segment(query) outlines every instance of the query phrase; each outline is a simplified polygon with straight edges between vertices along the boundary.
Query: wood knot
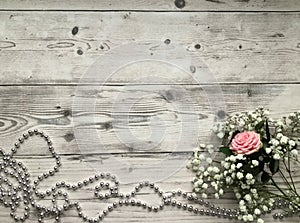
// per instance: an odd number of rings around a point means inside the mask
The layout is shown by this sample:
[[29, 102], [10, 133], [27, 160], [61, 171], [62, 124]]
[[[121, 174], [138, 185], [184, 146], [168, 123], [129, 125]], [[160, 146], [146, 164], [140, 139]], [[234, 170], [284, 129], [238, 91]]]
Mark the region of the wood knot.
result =
[[226, 115], [225, 111], [224, 110], [220, 110], [217, 112], [217, 116], [222, 119], [224, 119]]
[[67, 142], [71, 142], [75, 137], [73, 133], [68, 133], [63, 136], [64, 138]]

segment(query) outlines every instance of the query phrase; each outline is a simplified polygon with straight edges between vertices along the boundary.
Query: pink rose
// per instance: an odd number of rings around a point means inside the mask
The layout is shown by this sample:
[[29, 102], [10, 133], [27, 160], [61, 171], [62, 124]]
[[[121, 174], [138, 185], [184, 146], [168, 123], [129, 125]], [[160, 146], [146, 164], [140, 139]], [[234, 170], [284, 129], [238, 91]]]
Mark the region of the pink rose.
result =
[[233, 139], [230, 145], [230, 149], [236, 154], [240, 154], [249, 155], [256, 152], [262, 147], [262, 143], [260, 140], [260, 135], [253, 131], [245, 131], [241, 133], [238, 133]]

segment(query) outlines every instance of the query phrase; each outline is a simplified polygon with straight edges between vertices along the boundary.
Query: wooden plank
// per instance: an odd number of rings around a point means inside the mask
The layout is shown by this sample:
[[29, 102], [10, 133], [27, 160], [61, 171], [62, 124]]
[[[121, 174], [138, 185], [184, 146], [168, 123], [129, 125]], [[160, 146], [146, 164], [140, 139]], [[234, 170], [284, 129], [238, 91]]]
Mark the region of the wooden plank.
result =
[[[156, 219], [161, 222], [173, 222], [178, 220], [186, 222], [199, 222], [199, 220], [206, 222], [226, 222], [227, 220], [205, 216], [197, 216], [187, 212], [181, 211], [176, 208], [166, 207], [163, 211], [154, 214], [137, 207], [122, 207], [117, 209], [108, 216], [104, 221], [111, 222], [150, 222]], [[77, 181], [85, 179], [95, 173], [95, 169], [85, 162], [92, 162], [86, 157], [71, 155], [62, 157], [62, 161], [63, 165], [61, 170], [57, 175], [50, 177], [39, 186], [40, 190], [44, 191], [48, 189], [58, 181], [64, 180], [67, 183], [77, 183]], [[84, 213], [90, 216], [94, 216], [100, 211], [107, 207], [108, 203], [114, 201], [99, 200], [94, 197], [93, 189], [96, 184], [96, 182], [75, 192], [69, 192], [70, 200], [80, 202]], [[184, 191], [190, 192], [192, 188], [190, 182], [194, 174], [185, 168], [181, 168], [177, 173], [164, 180], [156, 183], [161, 189], [167, 192], [180, 189]], [[17, 160], [25, 163], [29, 170], [33, 179], [44, 171], [49, 170], [49, 165], [53, 162], [48, 156], [16, 156]], [[149, 163], [154, 162], [160, 159], [161, 153], [143, 157], [137, 157], [133, 155], [128, 155], [120, 157], [124, 161], [131, 161], [136, 164], [136, 169], [143, 169], [148, 172], [156, 172], [159, 170], [148, 168], [150, 169], [144, 169], [144, 162]], [[149, 189], [143, 189], [137, 193], [137, 199], [151, 203], [155, 205], [159, 203], [161, 199]], [[219, 200], [211, 200], [222, 207], [231, 208], [237, 208], [237, 203], [229, 193]], [[78, 222], [77, 214], [73, 209], [63, 216], [63, 222]], [[125, 193], [130, 192], [137, 183], [130, 183], [124, 184], [121, 180], [120, 185], [120, 192]], [[3, 222], [9, 221], [9, 212], [4, 207], [0, 207], [0, 220]], [[102, 158], [94, 155], [92, 163], [96, 164], [102, 162]], [[299, 171], [295, 171], [295, 181], [296, 185], [300, 185]], [[295, 217], [284, 220], [289, 223], [294, 222], [298, 222], [299, 218]], [[272, 217], [269, 215], [265, 216], [266, 222], [273, 222]], [[41, 204], [48, 205], [51, 203], [50, 199], [45, 199]], [[111, 160], [111, 156], [104, 157], [116, 165], [119, 165]], [[173, 154], [179, 160], [183, 157], [179, 154]], [[35, 218], [31, 217], [29, 222], [33, 222]], [[232, 222], [239, 222], [237, 221], [229, 221]], [[176, 169], [178, 167], [172, 166]]]
[[[209, 223], [213, 222], [218, 223], [240, 223], [241, 221], [220, 218], [202, 215], [196, 215], [192, 213], [180, 210], [176, 208], [171, 207], [167, 207], [161, 212], [155, 213], [147, 211], [137, 207], [123, 207], [116, 210], [109, 214], [102, 222], [114, 222], [112, 223], [121, 222], [144, 222], [148, 223], [157, 222], [170, 223], [178, 221], [188, 223], [196, 223], [200, 221], [204, 223]], [[87, 201], [85, 204], [86, 210], [90, 210], [87, 214], [92, 217], [96, 216], [99, 210], [103, 210], [98, 207], [96, 202]], [[77, 215], [75, 211], [71, 211], [62, 217], [62, 222], [67, 223], [81, 222], [81, 220]], [[12, 222], [12, 219], [8, 215], [7, 208], [6, 210], [2, 207], [0, 207], [0, 220], [3, 222]], [[293, 217], [291, 218], [286, 218], [283, 222], [290, 223], [299, 223], [299, 217]], [[263, 217], [266, 223], [270, 223], [275, 222], [273, 218], [270, 214]], [[225, 202], [220, 200], [219, 203], [227, 207], [230, 207], [232, 201], [229, 200]], [[32, 217], [26, 222], [33, 223], [37, 222], [37, 218]], [[45, 220], [45, 222], [53, 222], [54, 218]]]
[[51, 2], [44, 0], [33, 3], [31, 1], [11, 0], [13, 1], [5, 0], [1, 1], [0, 9], [5, 10], [93, 10], [131, 10], [154, 11], [206, 11], [291, 11], [300, 10], [300, 5], [298, 0], [277, 0], [267, 1], [251, 0], [253, 1], [246, 0], [242, 1], [232, 0], [222, 1], [224, 0], [175, 0], [153, 0], [149, 1], [145, 0], [139, 1], [133, 0], [117, 1], [119, 0], [99, 1], [95, 1], [89, 0], [87, 1], [73, 0], [71, 5], [69, 2], [56, 0]]
[[[146, 12], [97, 12], [93, 13], [79, 12], [74, 13], [66, 12], [51, 12], [47, 13], [35, 12], [1, 12], [0, 17], [0, 63], [4, 65], [1, 69], [0, 81], [1, 85], [24, 84], [77, 84], [93, 63], [102, 59], [100, 56], [109, 52], [117, 62], [120, 58], [120, 54], [116, 53], [116, 47], [122, 48], [124, 43], [138, 42], [137, 48], [149, 45], [149, 54], [157, 55], [165, 54], [165, 61], [173, 61], [177, 58], [189, 62], [184, 54], [175, 58], [173, 53], [174, 45], [182, 47], [184, 52], [190, 52], [194, 61], [201, 60], [210, 70], [212, 75], [218, 82], [227, 83], [266, 83], [299, 82], [300, 56], [299, 58], [300, 46], [299, 38], [300, 32], [299, 13], [186, 13]], [[150, 63], [146, 66], [142, 64], [136, 64], [120, 70], [117, 74], [111, 76], [110, 80], [105, 80], [107, 66], [99, 70], [98, 83], [117, 84], [137, 82], [150, 83], [137, 77], [142, 73], [146, 76], [153, 73], [153, 68], [158, 77], [156, 82], [159, 83], [163, 79], [168, 80], [173, 83], [180, 83], [191, 84], [194, 78], [191, 74], [184, 74], [173, 67], [159, 66], [155, 63]], [[126, 54], [127, 59], [145, 53], [134, 48]], [[78, 33], [74, 36], [71, 31], [78, 26]], [[195, 73], [195, 77], [201, 80], [202, 76]], [[85, 80], [89, 83], [95, 83], [94, 79]], [[195, 65], [195, 69], [203, 69]]]
[[[143, 152], [150, 148], [155, 152], [189, 151], [200, 142], [207, 142], [212, 141], [210, 130], [214, 124], [215, 113], [222, 118], [226, 113], [239, 112], [253, 109], [259, 106], [264, 106], [270, 109], [273, 117], [280, 117], [290, 112], [299, 110], [300, 104], [299, 98], [299, 84], [267, 84], [221, 85], [221, 94], [208, 91], [207, 85], [160, 85], [108, 86], [87, 86], [86, 91], [76, 92], [76, 86], [0, 86], [1, 113], [0, 118], [0, 137], [1, 147], [10, 148], [18, 136], [29, 129], [40, 128], [53, 138], [59, 153], [70, 154], [78, 154]], [[34, 144], [33, 148], [26, 146], [28, 154], [40, 154], [39, 150], [46, 145], [42, 140]], [[225, 110], [215, 110], [211, 102], [222, 102], [223, 98], [226, 105]], [[87, 142], [81, 133], [97, 133], [95, 140]], [[186, 145], [183, 149], [178, 147], [181, 137], [185, 135]], [[152, 131], [163, 136], [149, 140]], [[95, 98], [95, 109], [90, 109], [90, 105]], [[78, 149], [78, 145], [89, 145], [82, 150]], [[73, 100], [81, 102], [73, 107]], [[152, 148], [159, 142], [159, 146]], [[128, 136], [127, 131], [133, 134]], [[186, 109], [191, 109], [188, 113]], [[160, 143], [159, 139], [163, 139]]]
[[[40, 190], [43, 191], [50, 187], [55, 185], [56, 182], [63, 180], [71, 185], [89, 178], [97, 173], [103, 172], [105, 173], [109, 172], [112, 174], [117, 176], [120, 183], [120, 190], [125, 194], [130, 191], [132, 191], [138, 182], [147, 180], [152, 182], [156, 182], [162, 190], [169, 192], [173, 190], [183, 189], [188, 192], [192, 191], [191, 181], [196, 174], [180, 164], [189, 162], [184, 153], [177, 153], [175, 152], [166, 158], [164, 154], [158, 153], [130, 154], [123, 154], [115, 155], [111, 154], [107, 155], [61, 155], [62, 166], [59, 172], [55, 175], [48, 178], [39, 185]], [[15, 155], [16, 160], [24, 163], [31, 174], [33, 180], [43, 173], [51, 170], [51, 166], [54, 166], [55, 160], [48, 155], [44, 150], [44, 155], [22, 155], [22, 151], [21, 151]], [[158, 174], [159, 171], [164, 171], [163, 169], [153, 165], [153, 168], [147, 168], [153, 164], [169, 159], [175, 161], [169, 166], [170, 172], [162, 178], [158, 177], [154, 180], [153, 174]], [[89, 198], [94, 198], [93, 189], [97, 183], [97, 182], [82, 188], [75, 192], [69, 192], [78, 199], [84, 199], [88, 198], [84, 194], [89, 193]], [[300, 190], [300, 174], [296, 167], [291, 169], [295, 184]], [[120, 175], [122, 167], [119, 163], [130, 163], [132, 169], [124, 175]], [[216, 152], [211, 155], [207, 152], [201, 152], [207, 157], [212, 155], [215, 160], [220, 160], [224, 158], [224, 154]], [[146, 189], [140, 192], [141, 195], [154, 194], [151, 190]], [[284, 181], [276, 174], [278, 185], [283, 185]], [[106, 170], [104, 163], [111, 163], [111, 170]], [[192, 152], [188, 152], [189, 156], [192, 156]], [[225, 198], [231, 198], [231, 196], [226, 195]], [[133, 175], [130, 171], [135, 172]], [[162, 168], [165, 164], [161, 164]], [[119, 162], [116, 162], [116, 157]]]

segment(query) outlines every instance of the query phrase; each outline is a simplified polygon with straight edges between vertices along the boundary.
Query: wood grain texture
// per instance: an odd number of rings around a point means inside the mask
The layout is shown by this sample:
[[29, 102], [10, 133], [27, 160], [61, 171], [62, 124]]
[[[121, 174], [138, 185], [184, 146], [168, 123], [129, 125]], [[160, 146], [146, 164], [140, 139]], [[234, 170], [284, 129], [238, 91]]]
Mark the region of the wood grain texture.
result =
[[[60, 153], [67, 154], [72, 154], [80, 152], [87, 153], [99, 153], [99, 146], [107, 152], [120, 153], [146, 150], [157, 144], [156, 140], [145, 143], [151, 131], [163, 130], [164, 139], [154, 151], [158, 152], [168, 152], [173, 151], [183, 135], [182, 129], [189, 133], [184, 136], [188, 139], [186, 146], [182, 151], [191, 151], [197, 143], [196, 139], [206, 142], [212, 140], [210, 130], [214, 123], [214, 118], [216, 114], [224, 117], [223, 110], [217, 110], [211, 105], [212, 101], [224, 100], [226, 106], [224, 112], [230, 113], [250, 110], [262, 105], [271, 110], [273, 117], [280, 117], [287, 114], [287, 108], [289, 112], [299, 110], [299, 84], [261, 84], [233, 85], [221, 85], [222, 95], [211, 93], [207, 95], [207, 86], [195, 85], [161, 85], [107, 86], [100, 86], [95, 89], [89, 86], [83, 95], [76, 94], [76, 86], [0, 86], [1, 113], [0, 118], [1, 146], [8, 149], [18, 136], [29, 129], [40, 128], [53, 137]], [[99, 139], [89, 142], [79, 139], [80, 131], [96, 132]], [[91, 100], [95, 102], [95, 110], [85, 111]], [[83, 151], [77, 150], [77, 142], [81, 145], [90, 145]], [[133, 135], [125, 140], [123, 138], [126, 134], [123, 129], [130, 131]], [[38, 153], [39, 149], [28, 149], [29, 154]], [[81, 100], [74, 110], [74, 100]], [[74, 130], [79, 131], [76, 142]], [[191, 108], [188, 114], [185, 107]], [[36, 145], [43, 145], [38, 141]], [[156, 118], [159, 122], [153, 122]]]
[[134, 0], [128, 0], [120, 1], [116, 0], [102, 1], [97, 1], [89, 0], [87, 1], [73, 0], [71, 5], [69, 2], [56, 0], [51, 2], [44, 0], [33, 3], [28, 0], [11, 0], [13, 1], [5, 0], [1, 0], [0, 9], [4, 10], [93, 10], [131, 10], [154, 11], [178, 11], [182, 10], [187, 11], [293, 11], [300, 10], [300, 5], [298, 0], [274, 0], [270, 1], [250, 0], [200, 0], [194, 1], [196, 0], [153, 0], [149, 1], [145, 0], [140, 1]]
[[[1, 68], [0, 84], [77, 84], [93, 63], [100, 59], [104, 53], [110, 53], [118, 57], [113, 49], [123, 44], [135, 42], [142, 44], [150, 44], [149, 53], [157, 54], [163, 49], [166, 53], [166, 60], [173, 60], [172, 54], [168, 53], [168, 49], [172, 49], [172, 44], [176, 44], [191, 53], [193, 57], [203, 61], [207, 66], [216, 80], [225, 83], [266, 83], [299, 82], [300, 59], [299, 55], [300, 49], [300, 17], [299, 13], [206, 13], [127, 12], [116, 12], [94, 13], [78, 12], [74, 13], [60, 12], [43, 13], [39, 12], [1, 12], [0, 17], [0, 63], [6, 65]], [[146, 66], [141, 73], [139, 68], [134, 66], [104, 82], [108, 84], [141, 82], [141, 80], [135, 80], [138, 76], [138, 72], [149, 76], [151, 69]], [[157, 82], [163, 78], [171, 80], [176, 83], [191, 84], [191, 75], [173, 72], [158, 72], [159, 78]], [[78, 26], [78, 33], [74, 36], [71, 31]], [[141, 53], [133, 51], [128, 53], [128, 57]], [[165, 45], [164, 40], [169, 40], [171, 44]], [[159, 67], [162, 71], [167, 69]], [[93, 79], [88, 83], [94, 83]], [[99, 69], [100, 75], [104, 76]]]

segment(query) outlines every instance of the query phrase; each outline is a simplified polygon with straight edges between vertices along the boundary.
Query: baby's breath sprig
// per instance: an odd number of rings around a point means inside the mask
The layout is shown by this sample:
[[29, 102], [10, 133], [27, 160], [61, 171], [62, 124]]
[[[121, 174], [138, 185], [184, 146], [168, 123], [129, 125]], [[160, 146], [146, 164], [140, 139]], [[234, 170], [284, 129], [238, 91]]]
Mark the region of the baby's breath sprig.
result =
[[[202, 144], [195, 150], [193, 158], [188, 167], [194, 171], [196, 175], [192, 182], [194, 192], [203, 198], [211, 197], [220, 199], [226, 191], [234, 194], [238, 202], [239, 210], [239, 219], [245, 222], [257, 221], [259, 223], [263, 223], [262, 215], [268, 213], [276, 209], [281, 209], [283, 213], [277, 213], [273, 214], [273, 218], [282, 218], [293, 215], [300, 212], [300, 198], [297, 186], [294, 179], [294, 173], [296, 169], [300, 167], [300, 162], [298, 156], [300, 137], [300, 112], [295, 112], [286, 117], [276, 120], [269, 117], [269, 111], [260, 107], [253, 111], [238, 113], [229, 116], [224, 124], [218, 124], [212, 129], [222, 141], [222, 146], [216, 147]], [[216, 160], [211, 159], [211, 152], [218, 149], [226, 157]], [[204, 152], [209, 152], [210, 156], [205, 158]]]

